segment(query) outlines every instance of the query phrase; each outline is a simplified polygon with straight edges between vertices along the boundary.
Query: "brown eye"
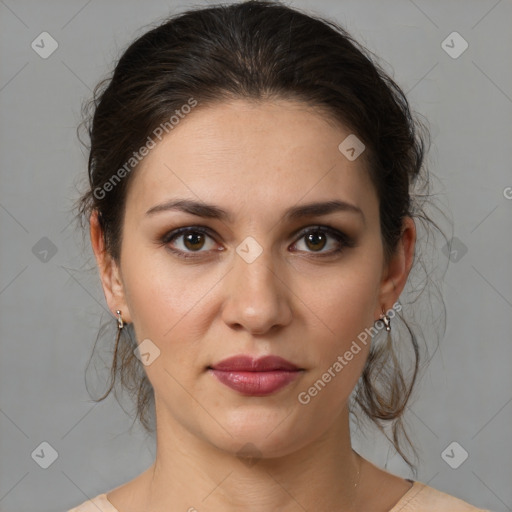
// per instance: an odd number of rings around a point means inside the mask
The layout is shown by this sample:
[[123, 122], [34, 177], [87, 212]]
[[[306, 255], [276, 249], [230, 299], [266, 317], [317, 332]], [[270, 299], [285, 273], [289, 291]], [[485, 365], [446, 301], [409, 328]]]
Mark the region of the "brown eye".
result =
[[183, 236], [183, 242], [186, 248], [190, 250], [195, 251], [201, 249], [204, 244], [205, 237], [203, 233], [195, 232], [191, 232]]
[[[300, 232], [298, 240], [293, 247], [301, 252], [304, 252], [314, 256], [332, 256], [343, 251], [346, 248], [356, 247], [356, 243], [354, 239], [342, 232], [334, 228], [327, 226], [317, 226]], [[305, 248], [297, 247], [301, 244], [304, 244]]]
[[215, 241], [211, 235], [202, 228], [185, 227], [173, 231], [163, 236], [160, 241], [161, 244], [166, 246], [175, 254], [184, 258], [196, 256], [195, 252], [199, 257], [202, 253], [206, 253], [215, 248]]
[[325, 246], [327, 242], [326, 239], [326, 235], [320, 231], [313, 231], [306, 235], [305, 236], [306, 243], [308, 247], [314, 251], [322, 250]]

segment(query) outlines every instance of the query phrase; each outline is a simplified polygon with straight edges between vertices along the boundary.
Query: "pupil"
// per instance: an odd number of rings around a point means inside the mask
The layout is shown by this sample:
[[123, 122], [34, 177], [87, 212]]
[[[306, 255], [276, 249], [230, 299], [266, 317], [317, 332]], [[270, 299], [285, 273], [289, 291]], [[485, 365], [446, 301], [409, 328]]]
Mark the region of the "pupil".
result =
[[[185, 245], [190, 249], [196, 249], [200, 248], [202, 240], [201, 240], [203, 235], [200, 233], [190, 233], [185, 236]], [[199, 247], [196, 246], [199, 244]]]
[[[307, 235], [307, 243], [312, 242], [314, 246], [318, 241], [318, 240], [323, 238], [323, 242], [321, 245], [321, 247], [317, 247], [317, 249], [322, 249], [325, 245], [325, 237], [323, 233], [319, 232], [315, 232]], [[311, 248], [315, 249], [315, 246]]]

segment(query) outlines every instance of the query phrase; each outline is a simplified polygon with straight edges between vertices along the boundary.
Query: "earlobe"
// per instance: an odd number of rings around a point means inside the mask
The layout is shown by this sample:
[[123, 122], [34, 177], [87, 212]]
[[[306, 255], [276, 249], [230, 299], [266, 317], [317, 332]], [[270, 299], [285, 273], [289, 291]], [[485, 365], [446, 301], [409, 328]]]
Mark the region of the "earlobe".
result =
[[116, 311], [121, 309], [124, 322], [130, 322], [129, 310], [125, 298], [124, 287], [119, 267], [111, 255], [107, 252], [104, 241], [103, 231], [99, 221], [97, 209], [91, 213], [90, 220], [90, 236], [92, 248], [95, 256], [106, 301], [110, 311], [114, 317], [117, 317]]

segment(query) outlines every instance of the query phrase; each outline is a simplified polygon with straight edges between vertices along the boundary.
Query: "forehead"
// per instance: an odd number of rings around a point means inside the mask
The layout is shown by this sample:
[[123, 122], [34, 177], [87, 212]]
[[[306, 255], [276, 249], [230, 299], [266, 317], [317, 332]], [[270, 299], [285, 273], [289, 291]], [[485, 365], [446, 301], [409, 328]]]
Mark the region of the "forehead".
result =
[[137, 168], [128, 192], [127, 207], [145, 211], [155, 203], [175, 196], [206, 200], [215, 198], [216, 202], [236, 206], [257, 204], [261, 208], [274, 208], [285, 202], [296, 203], [302, 199], [306, 202], [336, 197], [355, 203], [362, 208], [370, 208], [376, 199], [363, 157], [350, 161], [337, 149], [341, 142], [351, 134], [349, 130], [327, 118], [319, 111], [303, 103], [284, 100], [259, 102], [236, 100], [231, 102], [197, 107], [189, 114], [152, 149]]

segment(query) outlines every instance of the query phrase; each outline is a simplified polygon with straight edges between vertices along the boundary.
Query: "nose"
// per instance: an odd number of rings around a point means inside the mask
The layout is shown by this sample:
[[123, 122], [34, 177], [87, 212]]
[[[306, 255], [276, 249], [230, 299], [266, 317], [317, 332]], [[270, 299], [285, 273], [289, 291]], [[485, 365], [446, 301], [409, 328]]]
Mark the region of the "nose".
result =
[[239, 330], [244, 329], [254, 335], [266, 334], [271, 330], [290, 324], [292, 317], [292, 311], [290, 301], [291, 291], [285, 281], [286, 277], [286, 271], [276, 270], [271, 259], [270, 251], [266, 250], [254, 261], [249, 263], [237, 254], [234, 255], [234, 267], [227, 275], [225, 279], [225, 295], [226, 299], [222, 314], [224, 322], [233, 329]]

